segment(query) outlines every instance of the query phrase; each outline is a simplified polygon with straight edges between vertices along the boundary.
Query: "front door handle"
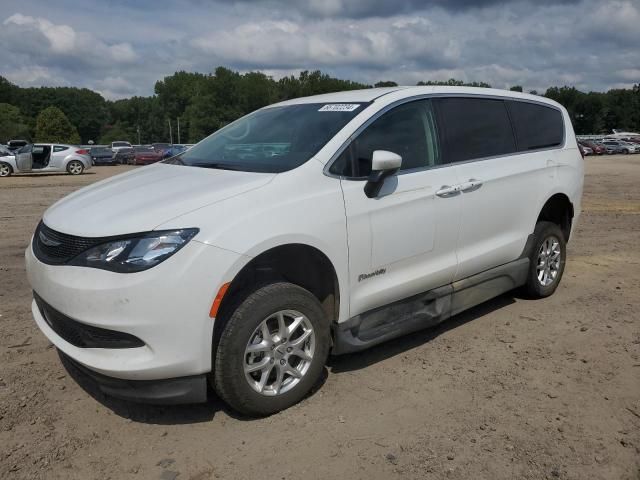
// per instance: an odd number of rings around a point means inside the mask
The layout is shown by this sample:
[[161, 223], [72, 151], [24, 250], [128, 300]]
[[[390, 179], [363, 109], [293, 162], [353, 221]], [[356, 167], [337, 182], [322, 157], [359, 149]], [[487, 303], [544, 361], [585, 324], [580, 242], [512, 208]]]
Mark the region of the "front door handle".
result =
[[454, 196], [460, 193], [460, 189], [458, 185], [454, 186], [444, 185], [436, 192], [436, 195], [440, 197], [447, 198]]
[[460, 185], [460, 189], [462, 192], [469, 193], [479, 189], [483, 184], [480, 180], [475, 179], [471, 178], [467, 182], [463, 183]]

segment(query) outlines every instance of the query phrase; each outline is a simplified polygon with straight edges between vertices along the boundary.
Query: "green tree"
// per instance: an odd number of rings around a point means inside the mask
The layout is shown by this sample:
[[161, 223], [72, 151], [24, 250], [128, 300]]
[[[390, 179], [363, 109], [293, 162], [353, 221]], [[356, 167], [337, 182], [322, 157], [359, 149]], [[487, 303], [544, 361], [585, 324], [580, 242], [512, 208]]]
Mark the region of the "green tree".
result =
[[76, 128], [61, 110], [53, 106], [45, 109], [40, 112], [36, 120], [36, 141], [41, 142], [80, 144], [80, 137]]
[[523, 87], [519, 85], [515, 85], [510, 88], [510, 91], [523, 92]]
[[399, 85], [396, 82], [392, 81], [380, 81], [373, 85], [377, 88], [382, 87], [395, 87]]
[[474, 87], [491, 88], [490, 84], [483, 82], [466, 82], [458, 80], [452, 78], [446, 81], [421, 81], [416, 84], [419, 86], [465, 86]]
[[19, 108], [6, 103], [0, 103], [0, 143], [5, 144], [12, 139], [23, 139], [30, 140], [31, 136], [29, 132], [29, 127], [27, 122], [22, 115]]

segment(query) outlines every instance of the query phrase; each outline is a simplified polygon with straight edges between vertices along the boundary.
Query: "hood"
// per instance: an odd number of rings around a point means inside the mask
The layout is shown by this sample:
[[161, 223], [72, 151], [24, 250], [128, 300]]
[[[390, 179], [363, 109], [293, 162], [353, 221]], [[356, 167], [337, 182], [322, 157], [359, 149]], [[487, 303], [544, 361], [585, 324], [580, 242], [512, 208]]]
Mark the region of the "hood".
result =
[[[46, 211], [43, 218], [45, 224], [54, 230], [71, 235], [91, 237], [107, 236], [149, 231], [174, 218], [200, 208], [266, 185], [276, 174], [271, 174], [233, 171], [163, 164], [156, 164], [141, 168], [102, 181], [79, 190], [57, 202]], [[199, 226], [184, 224], [185, 228]]]

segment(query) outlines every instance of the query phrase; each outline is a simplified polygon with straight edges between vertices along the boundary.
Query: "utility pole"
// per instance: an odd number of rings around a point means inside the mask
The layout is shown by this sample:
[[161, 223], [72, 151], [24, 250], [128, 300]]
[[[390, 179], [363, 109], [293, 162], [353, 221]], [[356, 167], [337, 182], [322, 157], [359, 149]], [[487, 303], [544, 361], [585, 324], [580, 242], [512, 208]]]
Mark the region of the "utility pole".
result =
[[181, 144], [180, 129], [180, 124], [179, 117], [177, 117], [177, 128], [178, 140], [178, 144]]
[[170, 136], [170, 143], [173, 144], [172, 133], [172, 131], [170, 119], [168, 119], [169, 130]]
[[141, 143], [140, 138], [140, 128], [138, 124], [137, 127], [137, 131], [138, 141], [138, 145], [142, 144]]

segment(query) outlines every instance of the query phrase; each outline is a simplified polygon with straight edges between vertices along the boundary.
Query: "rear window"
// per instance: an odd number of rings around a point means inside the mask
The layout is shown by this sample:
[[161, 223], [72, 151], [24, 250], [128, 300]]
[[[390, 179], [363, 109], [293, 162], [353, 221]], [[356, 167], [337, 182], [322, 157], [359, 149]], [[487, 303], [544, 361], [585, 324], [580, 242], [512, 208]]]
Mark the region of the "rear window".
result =
[[564, 133], [562, 116], [559, 110], [538, 104], [519, 101], [507, 101], [514, 127], [518, 146], [518, 150], [523, 151], [551, 147], [559, 145], [563, 142]]
[[515, 139], [504, 100], [476, 98], [453, 97], [455, 98], [442, 98], [437, 100], [439, 116], [444, 137], [446, 163], [450, 163], [514, 153], [516, 149]]

